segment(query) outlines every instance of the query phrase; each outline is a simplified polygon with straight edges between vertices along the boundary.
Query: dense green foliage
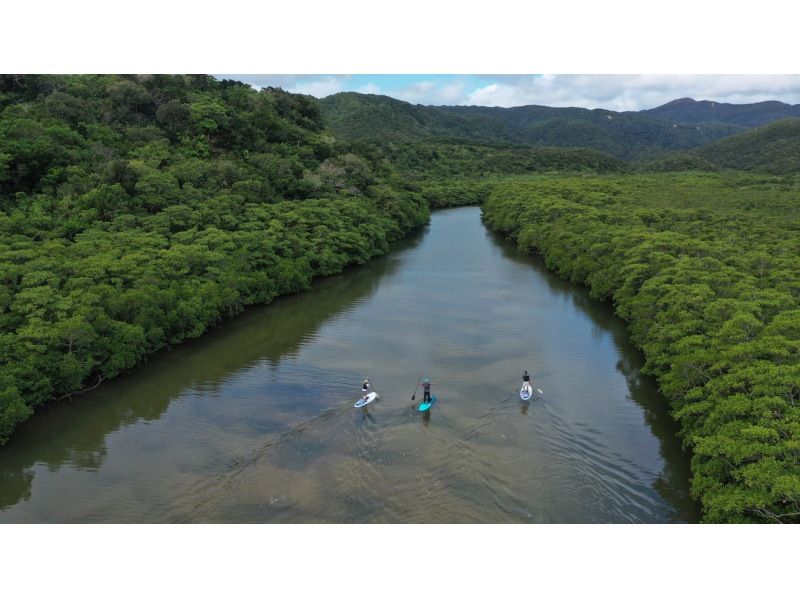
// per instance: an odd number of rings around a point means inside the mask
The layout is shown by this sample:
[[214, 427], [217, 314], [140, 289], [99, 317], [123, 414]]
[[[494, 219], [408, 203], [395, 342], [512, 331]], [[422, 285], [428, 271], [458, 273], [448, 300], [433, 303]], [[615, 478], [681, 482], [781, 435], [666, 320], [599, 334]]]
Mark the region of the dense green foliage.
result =
[[729, 169], [776, 174], [791, 174], [800, 173], [800, 118], [791, 118], [773, 122], [758, 128], [738, 134], [698, 148], [681, 152], [670, 152], [640, 165], [642, 170], [651, 171], [711, 170]]
[[695, 155], [721, 168], [754, 171], [778, 174], [789, 174], [800, 173], [800, 118], [791, 118], [777, 121], [756, 129], [733, 136], [694, 150]]
[[718, 122], [748, 127], [757, 127], [776, 120], [793, 117], [800, 117], [800, 105], [791, 105], [777, 101], [767, 101], [748, 104], [733, 104], [716, 102], [705, 100], [699, 101], [689, 98], [681, 98], [655, 108], [641, 111], [641, 113], [658, 118], [683, 123], [701, 123]]
[[[405, 179], [450, 179], [456, 177], [481, 178], [508, 175], [554, 172], [590, 172], [607, 173], [624, 171], [627, 167], [626, 162], [594, 150], [583, 148], [563, 148], [555, 147], [541, 148], [521, 146], [486, 145], [462, 143], [420, 142], [416, 143], [389, 143], [373, 146], [380, 157], [390, 163]], [[371, 152], [358, 145], [359, 152], [372, 156]]]
[[[589, 285], [595, 297], [613, 300], [669, 400], [693, 452], [694, 492], [702, 500], [707, 521], [800, 521], [800, 189], [798, 179], [729, 172], [631, 175], [621, 158], [643, 158], [663, 150], [680, 149], [639, 165], [654, 171], [738, 169], [781, 174], [800, 172], [800, 119], [787, 119], [697, 148], [743, 129], [731, 124], [680, 125], [643, 114], [564, 108], [422, 107], [379, 96], [340, 93], [319, 103], [311, 98], [199, 76], [0, 76], [0, 445], [45, 400], [72, 396], [141, 362], [148, 354], [203, 333], [208, 327], [250, 305], [307, 287], [314, 276], [331, 274], [385, 252], [391, 242], [427, 220], [429, 207], [484, 203], [487, 225], [515, 237], [523, 250], [542, 252], [548, 266], [571, 280]], [[749, 124], [785, 109], [772, 104], [746, 110], [684, 104], [669, 106], [670, 118], [690, 120], [716, 110], [728, 123]]]
[[717, 165], [692, 153], [691, 151], [678, 151], [676, 152], [668, 152], [651, 159], [643, 161], [633, 165], [633, 169], [642, 172], [670, 172], [693, 171], [701, 171], [714, 172], [720, 169]]
[[573, 173], [601, 173], [620, 172], [627, 169], [627, 163], [592, 149], [560, 148], [541, 148], [499, 145], [486, 145], [452, 142], [420, 142], [416, 143], [358, 143], [353, 146], [361, 155], [368, 156], [373, 163], [385, 164], [389, 168], [395, 169], [410, 189], [420, 193], [431, 208], [481, 204], [495, 184], [511, 176], [538, 173], [568, 172]]
[[575, 282], [587, 284], [596, 298], [613, 300], [618, 314], [628, 321], [632, 339], [645, 353], [648, 371], [656, 376], [681, 425], [686, 444], [692, 448], [693, 491], [703, 504], [705, 521], [767, 521], [800, 522], [800, 180], [728, 173], [724, 175], [683, 173], [679, 175], [645, 175], [529, 178], [498, 185], [484, 206], [486, 224], [515, 238], [522, 250], [541, 252], [549, 268]]
[[437, 108], [420, 106], [385, 96], [344, 92], [321, 99], [320, 104], [326, 123], [339, 138], [352, 140], [371, 141], [404, 142], [437, 139], [468, 140], [487, 142], [508, 142], [504, 125], [489, 118], [463, 118], [458, 115], [451, 115]]
[[428, 220], [428, 208], [385, 163], [375, 163], [339, 144], [325, 131], [315, 99], [271, 89], [257, 91], [239, 83], [202, 76], [4, 76], [0, 77], [0, 425], [0, 443], [44, 400], [72, 395], [139, 363], [147, 354], [202, 334], [209, 326], [251, 304], [267, 302], [281, 294], [306, 288], [314, 276], [334, 273], [386, 251], [389, 243]]
[[382, 96], [357, 94], [348, 92], [329, 96], [320, 102], [324, 117], [337, 137], [351, 140], [393, 142], [444, 140], [467, 140], [484, 143], [508, 143], [555, 147], [579, 147], [595, 149], [622, 159], [638, 159], [664, 151], [696, 147], [744, 130], [736, 125], [720, 123], [681, 124], [652, 117], [642, 113], [538, 106], [507, 108], [468, 106], [421, 106]]

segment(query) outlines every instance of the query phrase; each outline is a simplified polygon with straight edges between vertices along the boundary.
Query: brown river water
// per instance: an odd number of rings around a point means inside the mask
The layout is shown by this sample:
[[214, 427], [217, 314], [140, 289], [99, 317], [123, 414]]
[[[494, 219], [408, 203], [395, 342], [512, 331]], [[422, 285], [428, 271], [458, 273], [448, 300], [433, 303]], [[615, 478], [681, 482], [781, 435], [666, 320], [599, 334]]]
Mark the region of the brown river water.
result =
[[[46, 408], [23, 426], [0, 452], [0, 522], [505, 523], [695, 522], [699, 518], [698, 504], [689, 497], [689, 463], [655, 380], [640, 373], [643, 359], [610, 306], [589, 299], [587, 291], [549, 274], [538, 258], [517, 255], [513, 246], [485, 230], [477, 206], [434, 212], [430, 225], [380, 259], [316, 283], [312, 290], [251, 310], [195, 341], [151, 357], [148, 363], [72, 402]], [[411, 400], [419, 374], [432, 378], [438, 401], [427, 417], [415, 412], [422, 393]], [[364, 410], [353, 408], [364, 376], [370, 378], [380, 398]], [[518, 397], [524, 368], [542, 392], [527, 403]]]

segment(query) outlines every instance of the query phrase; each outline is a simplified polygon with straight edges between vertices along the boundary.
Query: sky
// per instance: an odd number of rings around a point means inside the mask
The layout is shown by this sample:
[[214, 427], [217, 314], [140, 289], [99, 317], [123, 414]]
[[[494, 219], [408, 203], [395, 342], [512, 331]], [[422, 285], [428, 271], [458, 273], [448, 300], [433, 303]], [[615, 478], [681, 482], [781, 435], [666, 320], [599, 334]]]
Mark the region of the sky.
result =
[[792, 104], [800, 104], [800, 75], [477, 75], [430, 75], [392, 74], [376, 75], [358, 74], [354, 75], [216, 75], [220, 78], [236, 79], [257, 87], [276, 86], [292, 92], [308, 94], [320, 98], [343, 91], [386, 95], [415, 104], [434, 105], [472, 105], [509, 107], [532, 104], [563, 107], [601, 108], [618, 111], [654, 108], [672, 100], [685, 97], [731, 103], [749, 103], [768, 100], [777, 100]]

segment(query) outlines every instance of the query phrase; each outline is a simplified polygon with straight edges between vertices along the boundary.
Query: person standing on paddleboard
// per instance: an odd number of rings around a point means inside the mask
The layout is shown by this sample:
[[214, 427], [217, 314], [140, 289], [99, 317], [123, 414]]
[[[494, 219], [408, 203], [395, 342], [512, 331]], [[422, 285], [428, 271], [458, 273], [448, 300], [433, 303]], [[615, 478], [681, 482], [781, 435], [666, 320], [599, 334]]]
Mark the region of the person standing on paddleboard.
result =
[[370, 383], [368, 378], [365, 378], [364, 382], [362, 384], [362, 389], [361, 387], [362, 394], [362, 398], [366, 397], [366, 396], [369, 392], [370, 387]]
[[527, 389], [528, 392], [532, 394], [532, 388], [530, 382], [530, 377], [527, 371], [528, 370], [525, 370], [523, 376], [523, 390]]
[[423, 388], [424, 394], [423, 402], [427, 403], [431, 401], [431, 396], [430, 392], [431, 390], [431, 385], [436, 383], [431, 382], [427, 377], [421, 384]]

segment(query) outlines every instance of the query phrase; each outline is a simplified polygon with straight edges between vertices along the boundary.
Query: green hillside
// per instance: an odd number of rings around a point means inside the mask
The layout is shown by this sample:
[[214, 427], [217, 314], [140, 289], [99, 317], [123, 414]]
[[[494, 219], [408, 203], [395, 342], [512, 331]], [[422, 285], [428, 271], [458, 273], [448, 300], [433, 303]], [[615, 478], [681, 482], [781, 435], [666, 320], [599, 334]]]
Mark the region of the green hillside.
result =
[[705, 100], [699, 101], [689, 98], [681, 98], [655, 108], [641, 111], [639, 113], [658, 118], [683, 123], [719, 122], [747, 127], [755, 127], [764, 125], [776, 120], [793, 117], [800, 117], [800, 105], [792, 105], [776, 101], [768, 101], [746, 104], [734, 104], [717, 102]]
[[668, 153], [641, 164], [643, 170], [657, 171], [710, 170], [728, 169], [775, 174], [793, 174], [800, 173], [800, 118], [791, 118], [773, 122], [756, 129], [737, 134], [702, 147], [683, 152]]
[[722, 168], [782, 174], [800, 173], [800, 118], [791, 118], [773, 122], [762, 127], [733, 136], [694, 150], [693, 154]]
[[490, 143], [507, 143], [557, 147], [583, 147], [598, 150], [622, 159], [636, 159], [668, 150], [693, 148], [744, 130], [736, 125], [709, 123], [687, 125], [670, 122], [633, 112], [528, 106], [512, 108], [499, 108], [468, 106], [420, 106], [386, 97], [348, 92], [336, 94], [323, 99], [320, 103], [325, 121], [337, 137], [353, 140], [391, 142], [427, 141], [444, 139]]
[[402, 142], [439, 139], [473, 140], [495, 142], [509, 142], [508, 134], [504, 125], [494, 119], [480, 115], [465, 117], [451, 114], [433, 107], [417, 106], [385, 96], [347, 92], [333, 95], [320, 100], [321, 109], [326, 123], [338, 138], [352, 140]]
[[680, 149], [696, 147], [740, 131], [741, 127], [716, 123], [705, 123], [693, 125], [683, 125], [654, 118], [635, 112], [617, 112], [599, 109], [569, 108], [555, 108], [540, 106], [527, 106], [508, 108], [494, 108], [457, 106], [441, 108], [447, 112], [464, 116], [482, 116], [503, 122], [515, 142], [541, 146], [570, 147], [585, 147], [595, 149], [626, 160], [639, 158], [672, 149]]

